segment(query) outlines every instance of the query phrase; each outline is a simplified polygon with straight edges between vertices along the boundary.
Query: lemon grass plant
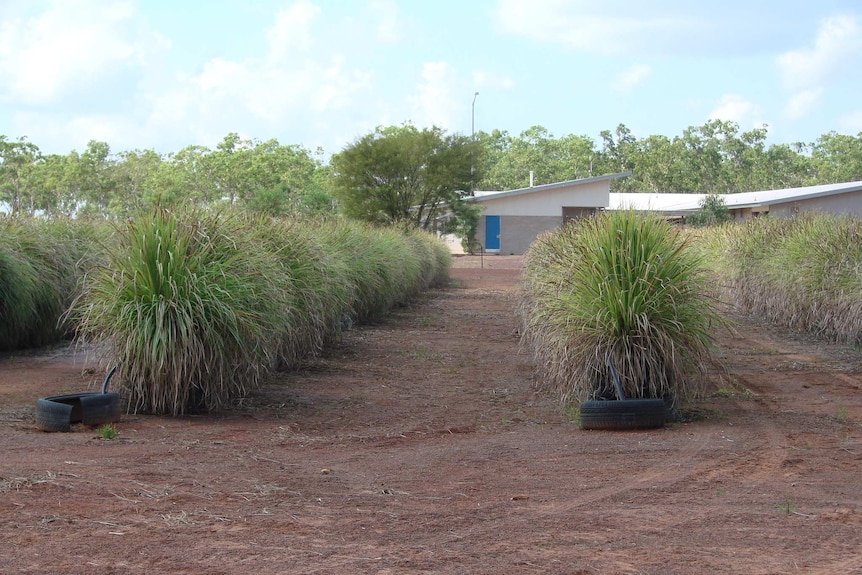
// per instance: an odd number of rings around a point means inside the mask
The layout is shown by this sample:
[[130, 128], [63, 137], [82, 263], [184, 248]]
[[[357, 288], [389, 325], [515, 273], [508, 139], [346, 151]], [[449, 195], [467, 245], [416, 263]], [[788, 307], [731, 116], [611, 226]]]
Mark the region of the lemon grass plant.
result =
[[558, 393], [564, 404], [589, 399], [613, 399], [615, 395], [608, 367], [609, 360], [618, 372], [625, 395], [632, 398], [662, 398], [672, 404], [692, 398], [701, 391], [702, 376], [711, 356], [713, 328], [721, 321], [708, 290], [707, 275], [700, 259], [674, 227], [655, 215], [622, 210], [606, 212], [592, 218], [579, 220], [539, 237], [526, 253], [519, 306], [523, 342], [533, 354], [542, 384]]
[[286, 290], [279, 289], [287, 283], [272, 253], [255, 246], [241, 219], [197, 210], [176, 213], [163, 208], [119, 226], [106, 265], [95, 268], [85, 280], [83, 293], [73, 311], [83, 339], [96, 341], [106, 347], [106, 356], [119, 365], [119, 377], [125, 384], [132, 411], [177, 415], [194, 410], [214, 410], [255, 383], [271, 360], [272, 343], [283, 326]]

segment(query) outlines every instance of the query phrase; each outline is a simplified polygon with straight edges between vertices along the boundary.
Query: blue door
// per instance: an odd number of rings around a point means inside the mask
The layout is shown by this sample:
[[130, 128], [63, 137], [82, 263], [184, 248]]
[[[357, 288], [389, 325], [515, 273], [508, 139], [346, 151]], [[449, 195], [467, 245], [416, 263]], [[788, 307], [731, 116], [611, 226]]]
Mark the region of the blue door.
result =
[[489, 215], [485, 217], [485, 250], [500, 250], [500, 216], [493, 216]]

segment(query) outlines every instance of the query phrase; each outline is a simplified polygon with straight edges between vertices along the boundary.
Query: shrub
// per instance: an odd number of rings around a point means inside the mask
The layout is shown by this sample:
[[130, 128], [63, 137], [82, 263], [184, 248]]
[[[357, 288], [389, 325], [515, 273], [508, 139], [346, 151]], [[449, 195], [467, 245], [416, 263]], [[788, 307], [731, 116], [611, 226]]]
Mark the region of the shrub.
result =
[[701, 200], [699, 209], [687, 218], [687, 223], [694, 226], [711, 226], [730, 221], [732, 218], [723, 197], [718, 194], [709, 194]]
[[178, 415], [194, 409], [214, 410], [255, 383], [269, 362], [274, 336], [282, 328], [285, 280], [270, 251], [258, 249], [242, 220], [193, 210], [175, 213], [162, 208], [133, 220], [118, 229], [114, 244], [109, 247], [107, 265], [99, 266], [88, 276], [73, 315], [80, 323], [80, 336], [107, 345], [106, 355], [120, 366], [119, 373], [128, 390], [131, 410]]
[[555, 390], [564, 402], [615, 397], [607, 363], [609, 359], [617, 370], [626, 396], [661, 398], [674, 402], [688, 399], [699, 393], [701, 377], [711, 354], [711, 329], [720, 319], [708, 294], [703, 264], [678, 231], [659, 218], [630, 211], [612, 211], [590, 219], [581, 220], [540, 236], [526, 253], [519, 309], [524, 344], [532, 350], [543, 384]]
[[67, 336], [74, 327], [64, 320], [63, 314], [77, 293], [79, 279], [100, 256], [93, 248], [95, 238], [101, 233], [100, 228], [87, 222], [63, 220], [0, 217], [0, 319], [0, 350], [12, 350], [45, 345]]
[[810, 332], [834, 341], [856, 344], [862, 343], [862, 261], [862, 221], [854, 217], [817, 214], [807, 214], [791, 219], [755, 219], [740, 224], [723, 226], [705, 235], [703, 246], [717, 274], [724, 279], [726, 297], [743, 311], [798, 330]]

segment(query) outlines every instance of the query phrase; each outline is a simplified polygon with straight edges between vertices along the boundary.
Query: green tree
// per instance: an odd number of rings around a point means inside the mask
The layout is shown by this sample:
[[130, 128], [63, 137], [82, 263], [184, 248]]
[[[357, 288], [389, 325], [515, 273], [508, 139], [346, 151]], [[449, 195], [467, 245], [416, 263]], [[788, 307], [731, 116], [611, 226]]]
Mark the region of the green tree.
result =
[[152, 150], [134, 151], [118, 153], [119, 160], [114, 167], [114, 179], [116, 183], [116, 193], [109, 205], [110, 212], [117, 215], [125, 215], [151, 204], [151, 199], [158, 194], [158, 182], [157, 175], [163, 160], [159, 154]]
[[806, 145], [797, 143], [792, 145], [786, 144], [772, 145], [766, 150], [762, 169], [762, 176], [756, 189], [779, 189], [804, 186], [822, 182], [818, 182], [814, 164], [810, 156], [806, 154]]
[[42, 162], [37, 163], [33, 176], [33, 189], [36, 209], [42, 210], [45, 214], [52, 216], [61, 214], [66, 215], [71, 215], [75, 212], [77, 200], [77, 194], [70, 177], [71, 173], [69, 169], [70, 161], [68, 156], [53, 154], [44, 157]]
[[32, 187], [36, 164], [42, 160], [39, 148], [22, 137], [17, 141], [10, 142], [4, 136], [0, 136], [0, 201], [4, 201], [9, 205], [12, 215], [17, 215], [22, 212], [32, 215], [36, 207], [34, 191]]
[[480, 133], [477, 140], [485, 149], [480, 155], [485, 163], [485, 178], [480, 184], [481, 189], [496, 190], [523, 188], [529, 185], [531, 171], [536, 185], [587, 177], [600, 172], [594, 171], [594, 164], [600, 164], [600, 153], [596, 151], [593, 140], [586, 136], [570, 134], [557, 139], [543, 126], [533, 126], [514, 139], [508, 133], [495, 130], [490, 134]]
[[706, 226], [719, 224], [723, 222], [730, 221], [731, 217], [723, 197], [717, 194], [709, 194], [701, 200], [699, 210], [687, 217], [687, 223], [696, 226]]
[[208, 155], [212, 152], [209, 148], [197, 145], [191, 145], [167, 156], [166, 160], [161, 163], [154, 177], [156, 181], [154, 189], [150, 191], [151, 197], [146, 198], [148, 203], [153, 204], [169, 205], [177, 202], [188, 201], [199, 203], [207, 203], [216, 201], [218, 197], [218, 192], [211, 164], [208, 160]]
[[258, 142], [253, 146], [245, 177], [248, 183], [247, 194], [243, 199], [250, 208], [276, 215], [303, 211], [306, 196], [318, 187], [319, 181], [316, 176], [320, 163], [306, 148], [296, 145], [281, 145], [275, 138], [262, 142]]
[[253, 143], [249, 140], [244, 140], [236, 133], [230, 133], [217, 145], [217, 149], [208, 155], [206, 160], [211, 167], [211, 173], [215, 176], [215, 180], [219, 194], [218, 199], [225, 200], [232, 206], [238, 199], [244, 199], [250, 197], [255, 184], [247, 177], [251, 167], [253, 151]]
[[812, 146], [812, 159], [818, 174], [819, 183], [838, 183], [862, 180], [862, 132], [855, 136], [840, 134], [833, 131], [821, 136]]
[[398, 127], [379, 127], [333, 156], [331, 160], [334, 192], [343, 212], [349, 217], [381, 224], [397, 223], [431, 230], [445, 205], [453, 209], [470, 193], [471, 178], [481, 179], [470, 159], [475, 158], [476, 144], [471, 138], [459, 135], [449, 135], [437, 127], [420, 130], [411, 125]]
[[[602, 155], [609, 172], [619, 173], [629, 171], [635, 172], [639, 157], [639, 151], [637, 140], [628, 128], [623, 124], [619, 124], [613, 133], [605, 129], [600, 133], [603, 143]], [[639, 182], [635, 173], [635, 178], [621, 178], [614, 180], [611, 184], [611, 192], [633, 192], [642, 191], [639, 187]]]
[[114, 171], [116, 160], [111, 154], [109, 145], [104, 142], [92, 140], [88, 142], [87, 148], [80, 156], [74, 155], [70, 160], [70, 177], [74, 179], [74, 186], [79, 190], [78, 203], [82, 212], [86, 214], [107, 214], [117, 189], [117, 184]]
[[319, 216], [327, 216], [334, 213], [336, 203], [333, 196], [332, 187], [333, 180], [331, 166], [318, 163], [312, 176], [310, 184], [299, 194], [299, 212], [305, 214]]
[[634, 180], [628, 185], [634, 185], [633, 189], [637, 191], [659, 193], [685, 191], [684, 184], [687, 167], [682, 158], [679, 141], [660, 135], [652, 135], [636, 142], [636, 152], [629, 152], [628, 165], [632, 166], [633, 174], [632, 178], [624, 178]]

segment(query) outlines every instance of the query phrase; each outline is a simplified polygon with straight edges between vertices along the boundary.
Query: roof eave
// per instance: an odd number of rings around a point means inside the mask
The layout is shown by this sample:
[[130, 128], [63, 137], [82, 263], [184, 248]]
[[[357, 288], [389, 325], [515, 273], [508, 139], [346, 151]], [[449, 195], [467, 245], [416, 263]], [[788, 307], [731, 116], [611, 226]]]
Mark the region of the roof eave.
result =
[[631, 171], [625, 172], [565, 181], [518, 189], [480, 196], [472, 196], [465, 198], [465, 201], [480, 201], [488, 199], [496, 199], [556, 189], [565, 187], [576, 186], [622, 178], [633, 175]]

